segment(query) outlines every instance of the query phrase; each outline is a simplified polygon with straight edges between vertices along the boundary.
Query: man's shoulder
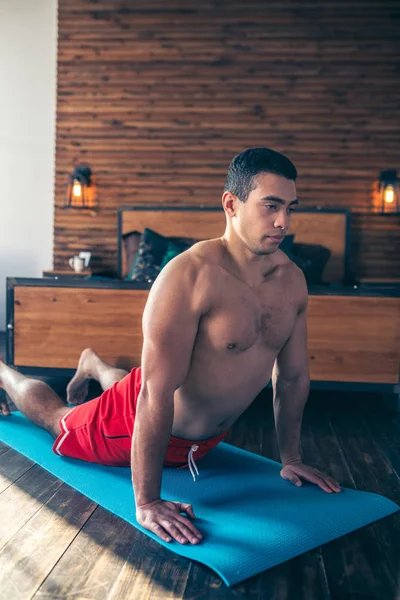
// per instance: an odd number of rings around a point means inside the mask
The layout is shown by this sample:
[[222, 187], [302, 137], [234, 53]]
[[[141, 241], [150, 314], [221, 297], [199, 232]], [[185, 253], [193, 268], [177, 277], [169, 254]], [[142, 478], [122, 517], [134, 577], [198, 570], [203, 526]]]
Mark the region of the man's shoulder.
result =
[[190, 280], [197, 279], [200, 274], [204, 274], [207, 270], [207, 266], [211, 268], [216, 268], [220, 265], [221, 246], [221, 242], [216, 239], [198, 242], [188, 249], [171, 260], [164, 268], [157, 278], [162, 280], [179, 279], [187, 278]]
[[279, 249], [275, 253], [276, 260], [276, 264], [280, 266], [285, 267], [285, 272], [289, 273], [296, 276], [303, 274], [302, 270], [292, 261], [286, 253]]
[[302, 304], [307, 303], [308, 291], [307, 285], [303, 271], [282, 251], [278, 250], [280, 254], [278, 259], [285, 285], [291, 289], [292, 296], [298, 299], [299, 303]]
[[203, 240], [196, 243], [187, 251], [194, 256], [198, 256], [206, 259], [213, 260], [217, 260], [220, 258], [222, 250], [222, 243], [221, 238], [212, 238], [214, 239]]
[[157, 289], [165, 286], [179, 289], [181, 294], [185, 294], [189, 297], [201, 297], [204, 301], [208, 301], [213, 280], [215, 284], [215, 270], [220, 268], [219, 263], [220, 249], [221, 243], [216, 240], [205, 240], [197, 243], [187, 250], [176, 257], [167, 264], [156, 279], [155, 286]]
[[185, 253], [192, 264], [203, 270], [209, 267], [210, 269], [219, 268], [221, 264], [222, 254], [222, 243], [220, 238], [213, 239], [198, 242], [195, 244]]

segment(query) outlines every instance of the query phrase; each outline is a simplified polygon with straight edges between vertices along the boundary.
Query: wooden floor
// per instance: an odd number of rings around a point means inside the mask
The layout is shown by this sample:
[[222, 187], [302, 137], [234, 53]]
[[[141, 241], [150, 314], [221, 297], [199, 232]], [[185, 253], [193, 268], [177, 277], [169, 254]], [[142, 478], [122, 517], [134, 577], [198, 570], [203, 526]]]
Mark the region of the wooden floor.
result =
[[[321, 600], [400, 599], [400, 513], [396, 514], [307, 553], [231, 588], [227, 588], [217, 575], [205, 566], [173, 554], [5, 445], [0, 443], [0, 598], [6, 600], [28, 599], [83, 600], [203, 599]], [[332, 475], [346, 487], [380, 493], [400, 504], [400, 414], [388, 410], [377, 396], [324, 392], [312, 392], [305, 412], [302, 437], [302, 447], [305, 461]], [[227, 442], [279, 461], [274, 431], [270, 391], [261, 394], [234, 426]]]

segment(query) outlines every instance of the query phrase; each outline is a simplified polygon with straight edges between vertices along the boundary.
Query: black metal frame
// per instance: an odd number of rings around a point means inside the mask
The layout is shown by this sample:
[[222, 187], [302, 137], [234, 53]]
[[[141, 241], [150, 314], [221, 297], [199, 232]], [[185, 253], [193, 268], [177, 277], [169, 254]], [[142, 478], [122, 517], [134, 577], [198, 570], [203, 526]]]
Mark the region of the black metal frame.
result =
[[[187, 207], [165, 206], [161, 207], [149, 206], [122, 206], [118, 208], [118, 261], [117, 272], [119, 277], [122, 277], [122, 213], [129, 211], [142, 211], [146, 210], [153, 211], [181, 211], [192, 212], [223, 211], [222, 206], [209, 207], [201, 205], [198, 207]], [[345, 235], [344, 270], [344, 285], [351, 285], [354, 281], [351, 271], [350, 256], [351, 211], [348, 209], [343, 209], [316, 207], [314, 208], [298, 208], [295, 212], [310, 213], [335, 213], [344, 214], [346, 218]]]

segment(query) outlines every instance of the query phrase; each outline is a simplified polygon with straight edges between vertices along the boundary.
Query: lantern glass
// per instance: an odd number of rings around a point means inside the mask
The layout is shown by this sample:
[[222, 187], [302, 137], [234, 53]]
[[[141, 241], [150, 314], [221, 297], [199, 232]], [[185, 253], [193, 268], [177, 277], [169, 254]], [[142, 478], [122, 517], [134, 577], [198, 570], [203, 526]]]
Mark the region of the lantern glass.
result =
[[74, 198], [81, 198], [82, 196], [82, 186], [80, 182], [76, 180], [74, 180], [72, 194]]
[[395, 214], [400, 212], [400, 205], [399, 182], [396, 170], [389, 170], [387, 171], [382, 171], [380, 175], [379, 184], [381, 199], [381, 214]]
[[65, 206], [66, 207], [81, 209], [88, 209], [93, 208], [94, 204], [93, 199], [93, 193], [91, 181], [91, 172], [89, 168], [80, 166], [82, 167], [75, 167], [73, 174], [69, 175]]

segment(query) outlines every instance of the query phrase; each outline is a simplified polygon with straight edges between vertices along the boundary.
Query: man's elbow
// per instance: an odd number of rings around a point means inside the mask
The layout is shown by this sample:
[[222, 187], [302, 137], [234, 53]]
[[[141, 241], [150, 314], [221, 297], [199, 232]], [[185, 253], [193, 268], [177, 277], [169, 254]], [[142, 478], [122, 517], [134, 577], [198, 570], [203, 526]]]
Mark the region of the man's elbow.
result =
[[161, 409], [166, 410], [169, 408], [173, 410], [174, 391], [175, 391], [174, 386], [166, 385], [161, 386], [147, 382], [143, 382], [137, 401], [137, 408], [141, 410], [145, 407], [146, 410], [159, 410]]
[[282, 403], [285, 404], [289, 401], [291, 405], [299, 403], [302, 405], [307, 401], [310, 389], [310, 381], [308, 372], [301, 372], [303, 373], [293, 374], [289, 377], [283, 378], [277, 377], [273, 385], [274, 397], [274, 404], [278, 405]]
[[310, 382], [309, 370], [306, 368], [297, 371], [293, 371], [285, 374], [281, 373], [277, 374], [276, 381], [277, 385], [284, 385], [309, 386]]

